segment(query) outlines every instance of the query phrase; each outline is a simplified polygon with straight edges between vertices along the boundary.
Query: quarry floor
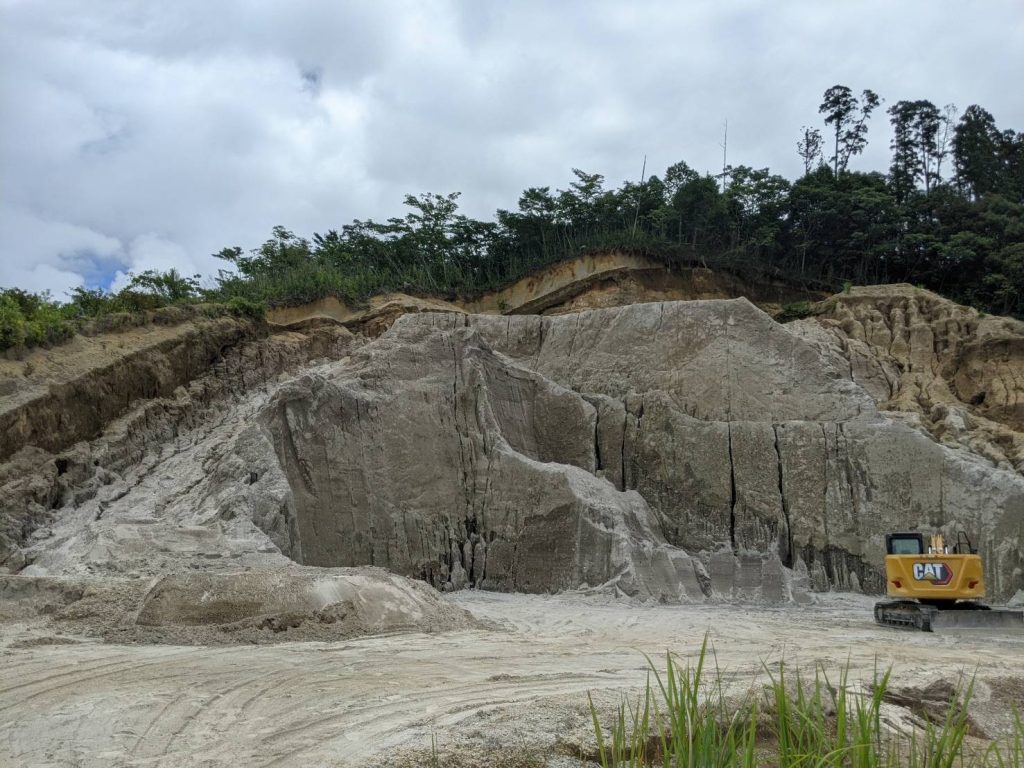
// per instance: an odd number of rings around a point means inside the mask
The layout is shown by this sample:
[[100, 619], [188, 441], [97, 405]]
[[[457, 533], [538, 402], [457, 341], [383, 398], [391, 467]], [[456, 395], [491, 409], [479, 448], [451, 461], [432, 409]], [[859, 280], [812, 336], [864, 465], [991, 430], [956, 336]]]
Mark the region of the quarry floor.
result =
[[228, 646], [116, 645], [67, 637], [46, 637], [31, 622], [0, 623], [0, 766], [419, 766], [434, 740], [443, 749], [517, 749], [554, 756], [548, 765], [581, 765], [572, 750], [589, 739], [588, 691], [602, 708], [615, 706], [624, 692], [645, 683], [646, 654], [662, 658], [667, 650], [692, 657], [707, 632], [729, 683], [746, 688], [769, 665], [785, 658], [788, 666], [812, 667], [817, 661], [836, 674], [847, 663], [852, 678], [869, 681], [877, 669], [892, 667], [895, 685], [923, 685], [940, 678], [955, 681], [961, 673], [978, 677], [974, 716], [987, 730], [999, 732], [1009, 720], [1009, 702], [1024, 705], [1024, 635], [910, 633], [876, 627], [871, 621], [870, 597], [829, 595], [814, 606], [773, 608], [746, 606], [642, 606], [602, 597], [566, 595], [546, 597], [463, 592], [449, 598], [494, 625], [489, 629], [436, 634], [395, 634], [342, 642]]

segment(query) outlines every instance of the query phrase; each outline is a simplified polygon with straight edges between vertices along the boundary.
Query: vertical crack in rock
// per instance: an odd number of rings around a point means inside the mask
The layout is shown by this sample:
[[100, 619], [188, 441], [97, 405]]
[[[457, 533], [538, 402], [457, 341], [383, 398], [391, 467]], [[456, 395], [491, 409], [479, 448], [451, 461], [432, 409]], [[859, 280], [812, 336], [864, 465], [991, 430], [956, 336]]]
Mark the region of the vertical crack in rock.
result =
[[726, 383], [726, 420], [731, 422], [732, 418], [732, 377], [731, 354], [731, 340], [730, 327], [733, 321], [732, 314], [728, 312], [725, 319], [726, 326], [725, 331], [725, 341], [726, 363], [725, 367]]
[[785, 488], [783, 464], [781, 453], [778, 430], [778, 424], [772, 424], [774, 439], [773, 444], [776, 456], [777, 465], [778, 488], [781, 501], [781, 509], [786, 530], [786, 551], [782, 553], [783, 564], [791, 568], [794, 560], [793, 549], [793, 533], [791, 525], [789, 507]]
[[538, 318], [538, 336], [537, 353], [532, 368], [535, 372], [539, 370], [539, 363], [543, 351], [545, 332], [545, 318], [542, 316]]
[[[858, 498], [855, 487], [851, 453], [850, 453], [848, 440], [842, 422], [836, 422], [836, 447], [837, 461], [841, 459], [846, 483], [850, 498], [850, 506], [855, 524], [860, 520], [860, 510]], [[842, 455], [840, 458], [840, 440], [842, 445]]]
[[471, 489], [469, 472], [467, 468], [466, 449], [464, 434], [464, 423], [460, 425], [459, 408], [459, 382], [462, 371], [454, 337], [450, 341], [453, 359], [452, 404], [452, 416], [459, 447], [459, 461], [463, 492], [464, 498], [467, 508], [471, 507], [471, 501], [475, 492], [475, 475], [473, 479], [473, 485]]
[[827, 542], [831, 540], [829, 529], [829, 518], [828, 491], [829, 477], [830, 451], [825, 422], [819, 424], [821, 430], [823, 441], [823, 448], [824, 460], [822, 466], [822, 518], [825, 540]]
[[856, 383], [856, 380], [853, 361], [854, 357], [854, 351], [850, 342], [849, 338], [844, 335], [840, 335], [833, 332], [832, 337], [838, 344], [845, 358], [848, 366], [848, 373], [850, 381]]
[[595, 416], [593, 433], [595, 469], [595, 473], [602, 471], [604, 467], [601, 454], [600, 441], [600, 406], [594, 405]]
[[580, 323], [580, 314], [576, 313], [576, 321], [570, 341], [569, 351], [567, 356], [570, 361], [572, 361], [574, 352], [576, 346]]
[[620, 469], [621, 485], [620, 490], [624, 491], [630, 489], [630, 484], [627, 478], [627, 467], [626, 450], [627, 434], [629, 419], [631, 415], [625, 407], [625, 403], [623, 403], [623, 421], [620, 450]]
[[728, 454], [730, 469], [730, 541], [734, 553], [737, 549], [736, 530], [736, 513], [737, 495], [735, 469], [735, 465], [733, 453], [731, 423], [727, 423], [727, 432]]
[[939, 475], [938, 479], [939, 491], [939, 510], [940, 518], [944, 521], [946, 520], [945, 509], [945, 491], [944, 487], [945, 467], [945, 461], [939, 461]]
[[294, 439], [293, 428], [287, 403], [283, 401], [280, 406], [280, 422], [283, 426], [281, 433], [284, 444], [283, 446], [285, 455], [289, 457], [298, 471], [305, 490], [310, 496], [317, 497], [317, 492], [309, 468], [299, 454], [297, 446]]

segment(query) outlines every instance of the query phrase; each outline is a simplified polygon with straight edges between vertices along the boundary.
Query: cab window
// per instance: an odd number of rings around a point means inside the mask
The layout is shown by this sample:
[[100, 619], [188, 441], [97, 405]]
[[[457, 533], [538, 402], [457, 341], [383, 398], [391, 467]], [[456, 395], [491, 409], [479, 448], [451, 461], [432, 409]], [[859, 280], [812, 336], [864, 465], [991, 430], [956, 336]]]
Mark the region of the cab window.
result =
[[919, 555], [923, 553], [923, 541], [921, 535], [911, 534], [912, 535], [900, 536], [893, 535], [888, 537], [888, 553], [895, 555]]

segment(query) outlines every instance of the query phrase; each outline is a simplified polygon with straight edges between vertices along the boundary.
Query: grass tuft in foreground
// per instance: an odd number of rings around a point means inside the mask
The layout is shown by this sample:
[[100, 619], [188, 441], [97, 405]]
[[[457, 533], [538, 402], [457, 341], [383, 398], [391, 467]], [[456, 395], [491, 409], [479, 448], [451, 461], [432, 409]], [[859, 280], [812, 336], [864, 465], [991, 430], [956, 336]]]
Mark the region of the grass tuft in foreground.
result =
[[708, 674], [709, 646], [706, 638], [694, 663], [683, 664], [668, 653], [663, 672], [650, 661], [646, 691], [635, 701], [623, 701], [611, 725], [604, 728], [592, 699], [589, 706], [598, 749], [593, 757], [605, 768], [692, 768], [777, 766], [781, 768], [946, 768], [961, 767], [1024, 768], [1024, 722], [1016, 711], [1014, 733], [1006, 740], [991, 742], [967, 739], [970, 723], [968, 710], [974, 683], [966, 685], [950, 703], [944, 717], [917, 727], [895, 727], [883, 721], [882, 710], [890, 675], [888, 671], [877, 675], [867, 694], [850, 686], [845, 669], [834, 683], [820, 667], [811, 681], [787, 673], [784, 663], [768, 670], [768, 683], [759, 691], [749, 693], [738, 702], [726, 695], [724, 674], [717, 667]]

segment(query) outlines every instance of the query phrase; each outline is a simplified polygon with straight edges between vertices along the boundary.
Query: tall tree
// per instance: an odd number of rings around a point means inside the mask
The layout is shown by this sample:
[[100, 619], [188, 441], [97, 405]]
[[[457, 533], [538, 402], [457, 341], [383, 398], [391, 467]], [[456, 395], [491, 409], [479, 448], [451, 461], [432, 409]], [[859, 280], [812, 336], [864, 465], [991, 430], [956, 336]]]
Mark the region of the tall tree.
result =
[[823, 140], [820, 130], [804, 126], [802, 129], [802, 137], [797, 143], [798, 153], [804, 164], [804, 171], [805, 175], [810, 174], [822, 161], [822, 152]]
[[942, 126], [942, 114], [932, 102], [925, 100], [899, 101], [888, 109], [894, 132], [892, 143], [893, 157], [890, 172], [890, 178], [898, 199], [903, 200], [915, 187], [919, 180], [928, 194], [937, 178], [937, 174], [945, 149], [940, 147], [940, 130]]
[[847, 86], [835, 85], [825, 92], [818, 113], [825, 115], [825, 123], [833, 127], [834, 141], [834, 154], [830, 159], [833, 166], [833, 172], [836, 177], [847, 169], [851, 157], [862, 152], [867, 143], [867, 121], [874, 110], [880, 105], [881, 101], [877, 94], [868, 89], [863, 90], [859, 100]]
[[720, 235], [725, 228], [725, 206], [715, 178], [708, 176], [701, 176], [689, 173], [672, 196], [671, 205], [678, 217], [678, 225], [677, 238], [679, 243], [687, 243], [694, 251], [701, 247], [703, 253], [716, 245]]
[[664, 175], [664, 179], [665, 191], [668, 201], [671, 201], [675, 194], [683, 185], [688, 184], [700, 178], [700, 174], [693, 170], [684, 160], [674, 164], [667, 169]]
[[558, 205], [562, 220], [582, 229], [587, 229], [595, 223], [596, 216], [595, 207], [598, 200], [604, 193], [603, 185], [604, 181], [604, 176], [600, 174], [591, 174], [573, 167], [572, 172], [577, 181], [571, 182], [569, 190], [559, 190]]
[[937, 159], [935, 173], [937, 181], [942, 182], [941, 170], [943, 161], [950, 154], [956, 119], [957, 107], [953, 104], [948, 104], [943, 107], [940, 119], [940, 125], [937, 136]]
[[1002, 160], [1003, 180], [1000, 192], [1018, 204], [1024, 205], [1024, 133], [1007, 130], [1003, 132], [1000, 150]]
[[965, 111], [956, 127], [953, 138], [953, 155], [957, 184], [964, 193], [976, 199], [999, 187], [1001, 166], [1000, 150], [1003, 138], [997, 129], [992, 115], [978, 105], [971, 105]]

